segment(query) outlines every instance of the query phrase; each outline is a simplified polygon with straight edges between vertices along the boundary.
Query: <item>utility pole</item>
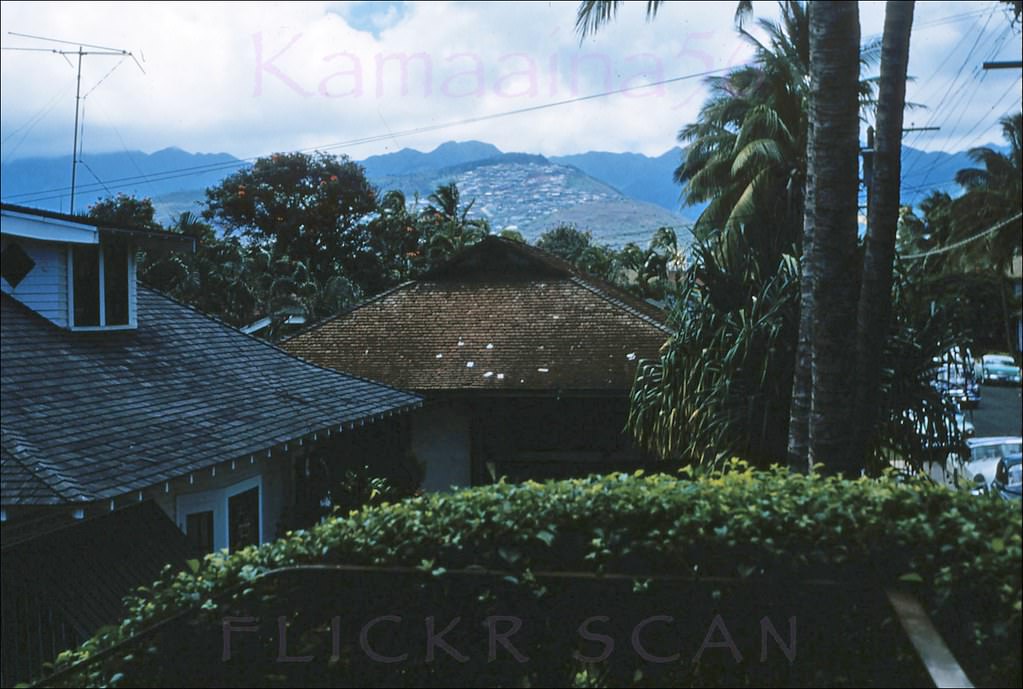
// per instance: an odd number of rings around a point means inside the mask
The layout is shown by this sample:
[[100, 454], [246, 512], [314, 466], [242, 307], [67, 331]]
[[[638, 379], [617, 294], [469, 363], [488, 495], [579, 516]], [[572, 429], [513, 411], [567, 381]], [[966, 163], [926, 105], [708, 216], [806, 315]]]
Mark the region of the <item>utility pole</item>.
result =
[[[860, 150], [863, 161], [863, 182], [866, 192], [866, 205], [865, 209], [869, 212], [871, 188], [871, 183], [873, 175], [875, 147], [874, 149], [875, 135], [875, 130], [873, 126], [868, 126], [866, 133], [866, 147]], [[937, 126], [925, 126], [923, 127], [905, 127], [901, 130], [903, 135], [914, 132], [933, 131], [937, 131], [941, 128]]]
[[[65, 50], [54, 48], [29, 48], [4, 46], [2, 50], [7, 50], [23, 52], [47, 52], [61, 56], [70, 64], [69, 55], [77, 57], [76, 91], [71, 174], [69, 213], [73, 214], [74, 210], [77, 167], [79, 160], [80, 105], [83, 98], [81, 94], [82, 62], [84, 56], [120, 56], [122, 60], [130, 57], [145, 75], [145, 71], [132, 52], [125, 50], [72, 41], [68, 41], [8, 31], [8, 35], [35, 40], [67, 45], [77, 45], [77, 50]], [[91, 48], [86, 52], [85, 48]]]

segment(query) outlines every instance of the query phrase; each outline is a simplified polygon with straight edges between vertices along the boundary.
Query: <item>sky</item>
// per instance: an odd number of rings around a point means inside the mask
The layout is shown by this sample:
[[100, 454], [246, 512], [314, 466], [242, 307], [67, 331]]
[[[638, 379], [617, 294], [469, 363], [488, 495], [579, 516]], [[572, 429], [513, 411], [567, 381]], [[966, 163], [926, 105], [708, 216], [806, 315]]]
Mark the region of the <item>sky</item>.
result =
[[[325, 148], [359, 159], [408, 147], [427, 151], [448, 140], [483, 140], [505, 150], [556, 155], [598, 150], [660, 154], [675, 145], [677, 130], [694, 119], [707, 93], [699, 77], [637, 90], [635, 86], [738, 66], [751, 55], [733, 27], [734, 2], [666, 2], [654, 21], [645, 21], [644, 2], [625, 3], [616, 20], [582, 42], [574, 28], [577, 2], [389, 2], [227, 3], [0, 3], [3, 54], [0, 63], [0, 154], [5, 162], [20, 157], [69, 155], [72, 143], [76, 84], [74, 63], [46, 50], [18, 51], [9, 48], [77, 49], [77, 42], [131, 51], [140, 63], [117, 55], [85, 55], [82, 69], [83, 154], [126, 150], [155, 151], [172, 145], [193, 152], [226, 152], [243, 158], [280, 151]], [[1019, 60], [1021, 44], [997, 2], [918, 2], [911, 45], [909, 100], [919, 105], [906, 114], [907, 126], [939, 125], [941, 131], [909, 134], [905, 143], [928, 150], [958, 150], [1001, 140], [997, 118], [1020, 107], [1020, 70], [982, 71], [984, 60]], [[862, 37], [881, 36], [884, 2], [860, 2]], [[635, 90], [533, 110], [528, 109], [624, 88]], [[757, 2], [754, 17], [776, 17], [776, 3]], [[75, 42], [74, 46], [15, 36], [10, 31]]]

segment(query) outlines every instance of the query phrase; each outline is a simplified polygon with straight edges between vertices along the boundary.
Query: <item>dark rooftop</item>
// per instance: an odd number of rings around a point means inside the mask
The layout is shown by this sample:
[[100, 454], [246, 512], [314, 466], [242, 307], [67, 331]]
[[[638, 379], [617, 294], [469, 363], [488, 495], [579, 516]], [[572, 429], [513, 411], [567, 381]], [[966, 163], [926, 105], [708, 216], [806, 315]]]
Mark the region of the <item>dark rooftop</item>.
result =
[[73, 215], [7, 203], [0, 203], [0, 210], [19, 214], [95, 227], [103, 234], [126, 236], [130, 237], [140, 245], [149, 248], [159, 248], [163, 246], [180, 250], [195, 251], [195, 239], [180, 233], [161, 230], [135, 227], [113, 224], [101, 221], [82, 215]]
[[372, 419], [419, 405], [422, 400], [411, 393], [313, 365], [154, 291], [138, 287], [138, 330], [96, 333], [75, 333], [59, 328], [4, 293], [0, 298], [2, 361], [1, 416], [2, 505], [62, 504], [110, 498], [151, 486], [198, 469], [250, 455], [315, 432]]
[[418, 280], [405, 283], [351, 310], [313, 326], [287, 340], [283, 347], [310, 361], [410, 389], [510, 392], [545, 391], [627, 392], [631, 387], [638, 359], [655, 358], [670, 333], [659, 310], [610, 285], [580, 273], [546, 252], [502, 238], [489, 237]]

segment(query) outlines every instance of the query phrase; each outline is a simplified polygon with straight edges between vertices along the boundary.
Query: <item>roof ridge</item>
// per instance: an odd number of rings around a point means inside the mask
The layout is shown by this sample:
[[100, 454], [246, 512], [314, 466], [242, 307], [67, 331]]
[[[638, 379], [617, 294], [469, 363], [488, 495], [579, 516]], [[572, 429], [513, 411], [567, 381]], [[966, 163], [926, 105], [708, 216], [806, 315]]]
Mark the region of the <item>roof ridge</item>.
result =
[[[669, 334], [674, 332], [666, 323], [643, 311], [636, 305], [629, 304], [625, 297], [627, 293], [620, 295], [614, 295], [609, 288], [614, 286], [594, 284], [593, 280], [581, 275], [573, 275], [570, 280], [612, 304], [624, 310]], [[628, 295], [629, 299], [636, 299], [630, 295]], [[621, 291], [616, 288], [615, 291]]]
[[[191, 310], [203, 317], [256, 342], [271, 348], [293, 359], [315, 368], [352, 379], [370, 383], [374, 385], [417, 398], [417, 402], [422, 402], [422, 397], [417, 394], [385, 383], [317, 364], [284, 349], [278, 345], [245, 332], [215, 316], [207, 313], [195, 306], [147, 285], [140, 284], [139, 287], [154, 294]], [[399, 407], [403, 409], [413, 406], [415, 402]]]
[[331, 322], [350, 314], [358, 309], [362, 308], [382, 299], [387, 296], [401, 289], [420, 282], [419, 279], [410, 279], [383, 291], [371, 297], [346, 308], [333, 315], [324, 317], [317, 321], [305, 326], [296, 332], [288, 336], [280, 341], [283, 343], [287, 342], [308, 332], [326, 325]]

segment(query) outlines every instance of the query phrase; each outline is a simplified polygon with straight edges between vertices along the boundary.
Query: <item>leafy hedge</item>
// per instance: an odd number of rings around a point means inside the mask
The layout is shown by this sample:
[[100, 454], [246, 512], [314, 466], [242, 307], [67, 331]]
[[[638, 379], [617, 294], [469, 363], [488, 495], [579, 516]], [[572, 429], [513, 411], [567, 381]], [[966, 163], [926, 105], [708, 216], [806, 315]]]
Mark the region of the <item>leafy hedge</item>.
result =
[[[734, 462], [727, 471], [704, 477], [618, 474], [547, 483], [499, 484], [447, 494], [433, 494], [355, 512], [260, 547], [250, 547], [232, 555], [211, 555], [188, 571], [169, 573], [130, 601], [130, 615], [119, 627], [107, 628], [77, 650], [60, 656], [58, 667], [83, 660], [184, 608], [199, 607], [222, 615], [231, 606], [212, 600], [231, 587], [244, 585], [269, 570], [300, 563], [414, 567], [423, 570], [426, 580], [450, 582], [456, 571], [477, 567], [514, 572], [493, 588], [518, 586], [540, 601], [557, 588], [538, 575], [544, 571], [576, 571], [637, 576], [627, 595], [640, 596], [657, 577], [685, 575], [788, 582], [796, 590], [813, 578], [854, 579], [913, 587], [975, 684], [1021, 684], [1021, 505], [954, 492], [927, 483], [900, 483], [888, 478], [849, 480], [787, 474], [784, 470], [754, 471]], [[67, 684], [159, 685], [160, 644], [148, 638], [150, 661], [140, 662], [134, 650], [121, 650], [60, 680]], [[530, 648], [534, 662], [517, 670], [525, 676], [485, 681], [498, 684], [540, 683], [545, 677], [527, 673], [570, 659], [578, 639], [569, 635]], [[844, 685], [871, 679], [857, 676], [855, 656], [799, 657], [798, 664], [815, 668], [812, 680]], [[688, 666], [686, 678], [644, 675], [642, 666], [630, 667], [630, 680], [640, 684], [774, 681], [701, 674]], [[413, 685], [431, 683], [407, 665], [386, 680]], [[600, 673], [584, 667], [574, 680], [583, 685], [601, 681]], [[896, 628], [889, 616], [862, 630], [867, 635]], [[335, 675], [321, 678], [324, 684], [358, 683]], [[698, 638], [703, 638], [709, 620], [696, 620]], [[849, 616], [846, 608], [827, 611], [837, 619]], [[912, 662], [912, 655], [901, 654], [899, 663]], [[577, 584], [560, 583], [562, 594]], [[322, 681], [303, 674], [301, 682]], [[831, 607], [845, 605], [835, 596]], [[254, 583], [243, 592], [253, 596]], [[776, 681], [793, 683], [792, 675]]]

